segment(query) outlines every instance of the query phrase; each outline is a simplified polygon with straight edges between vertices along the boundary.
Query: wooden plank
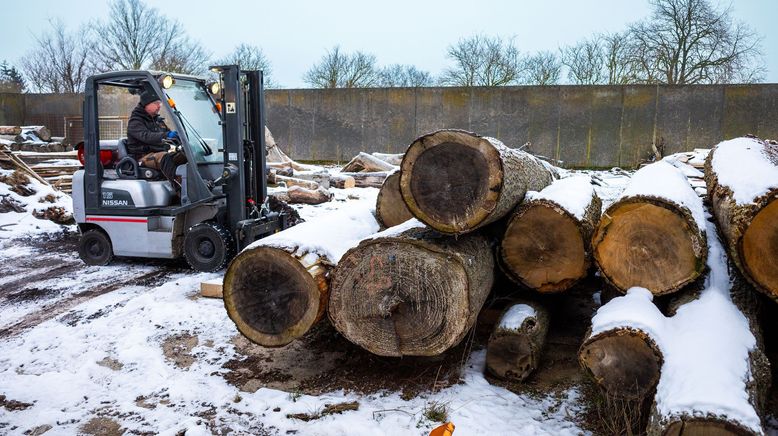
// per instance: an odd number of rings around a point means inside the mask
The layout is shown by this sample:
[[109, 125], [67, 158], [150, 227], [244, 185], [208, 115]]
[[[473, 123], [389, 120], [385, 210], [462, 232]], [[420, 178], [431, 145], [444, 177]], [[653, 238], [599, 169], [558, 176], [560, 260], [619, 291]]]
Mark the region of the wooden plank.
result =
[[200, 286], [201, 290], [201, 296], [205, 297], [214, 298], [223, 298], [223, 278], [219, 278], [210, 280], [202, 282]]

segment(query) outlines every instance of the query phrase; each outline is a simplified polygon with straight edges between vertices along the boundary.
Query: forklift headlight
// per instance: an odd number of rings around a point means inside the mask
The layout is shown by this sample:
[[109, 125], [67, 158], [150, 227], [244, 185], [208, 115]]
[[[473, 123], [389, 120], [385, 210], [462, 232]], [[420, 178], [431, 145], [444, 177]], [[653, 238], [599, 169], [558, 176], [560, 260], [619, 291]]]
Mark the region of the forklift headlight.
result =
[[161, 85], [164, 89], [168, 89], [172, 87], [174, 85], [175, 81], [175, 80], [172, 75], [164, 75], [159, 80]]
[[216, 81], [208, 84], [207, 83], [207, 87], [209, 91], [212, 95], [219, 95], [221, 90], [221, 87], [220, 82]]

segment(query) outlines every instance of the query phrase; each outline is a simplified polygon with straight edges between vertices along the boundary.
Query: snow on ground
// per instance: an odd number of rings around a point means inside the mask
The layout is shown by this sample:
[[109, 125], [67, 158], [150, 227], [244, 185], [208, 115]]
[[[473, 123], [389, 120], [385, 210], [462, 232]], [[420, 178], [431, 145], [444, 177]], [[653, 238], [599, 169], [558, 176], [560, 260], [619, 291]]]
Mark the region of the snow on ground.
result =
[[[11, 203], [25, 211], [21, 212], [11, 211], [0, 213], [0, 239], [13, 238], [24, 235], [50, 233], [58, 233], [62, 231], [63, 227], [49, 220], [39, 219], [32, 215], [32, 211], [41, 212], [51, 207], [62, 207], [68, 214], [72, 215], [72, 200], [68, 195], [56, 190], [49, 185], [45, 185], [35, 179], [29, 178], [29, 182], [22, 187], [31, 190], [31, 195], [22, 195], [12, 190], [9, 184], [0, 182], [0, 201]], [[0, 169], [0, 179], [13, 178], [14, 170]]]

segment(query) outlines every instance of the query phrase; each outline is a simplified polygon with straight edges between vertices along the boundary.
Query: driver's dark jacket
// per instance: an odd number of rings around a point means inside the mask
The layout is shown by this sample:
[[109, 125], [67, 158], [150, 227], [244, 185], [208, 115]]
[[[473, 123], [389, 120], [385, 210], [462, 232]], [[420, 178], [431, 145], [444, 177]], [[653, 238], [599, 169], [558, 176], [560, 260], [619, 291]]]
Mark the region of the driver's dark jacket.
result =
[[169, 145], [163, 142], [169, 130], [162, 119], [159, 115], [152, 117], [145, 111], [144, 107], [139, 104], [132, 112], [128, 122], [127, 131], [127, 141], [126, 146], [128, 154], [138, 159], [149, 153], [165, 151], [169, 151]]

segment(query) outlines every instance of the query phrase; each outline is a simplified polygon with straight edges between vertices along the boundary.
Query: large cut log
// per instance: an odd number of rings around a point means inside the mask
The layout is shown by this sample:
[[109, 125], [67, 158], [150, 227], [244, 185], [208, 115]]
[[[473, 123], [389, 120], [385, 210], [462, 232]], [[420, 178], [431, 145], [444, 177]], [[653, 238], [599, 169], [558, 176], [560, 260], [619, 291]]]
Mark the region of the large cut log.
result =
[[22, 126], [22, 134], [23, 136], [31, 133], [35, 135], [38, 139], [44, 142], [47, 142], [51, 140], [51, 134], [48, 128], [44, 126]]
[[3, 135], [15, 135], [13, 136], [20, 135], [22, 132], [22, 128], [19, 126], [0, 126], [0, 134]]
[[312, 181], [316, 183], [320, 186], [324, 188], [330, 188], [331, 184], [330, 180], [331, 176], [327, 170], [322, 169], [315, 171], [299, 171], [295, 173], [295, 178], [302, 179]]
[[279, 176], [294, 177], [294, 172], [291, 167], [286, 167], [280, 166], [276, 167], [268, 166], [267, 171], [267, 177], [268, 183], [274, 184], [275, 177], [281, 175]]
[[370, 208], [355, 207], [347, 211], [338, 211], [298, 225], [255, 242], [238, 254], [229, 265], [224, 277], [223, 294], [227, 312], [242, 334], [254, 342], [266, 346], [282, 346], [303, 335], [324, 315], [329, 294], [329, 273], [347, 249], [357, 244], [360, 239], [376, 232], [379, 228]]
[[641, 401], [654, 390], [659, 380], [663, 357], [659, 342], [661, 338], [665, 318], [652, 302], [653, 296], [646, 288], [631, 288], [625, 296], [616, 297], [600, 308], [592, 319], [592, 325], [579, 351], [579, 363], [601, 389], [610, 397], [615, 399]]
[[386, 228], [393, 227], [413, 218], [402, 198], [400, 191], [399, 184], [400, 175], [398, 171], [387, 177], [378, 193], [376, 205], [376, 216], [380, 224]]
[[591, 263], [591, 237], [600, 219], [601, 203], [592, 186], [589, 176], [579, 176], [558, 180], [539, 192], [530, 191], [523, 202], [512, 215], [500, 245], [501, 266], [510, 278], [530, 288], [543, 292], [559, 292], [567, 289], [586, 276]]
[[410, 220], [404, 224], [388, 229], [365, 240], [344, 255], [333, 275], [329, 312], [329, 316], [335, 328], [349, 340], [374, 354], [385, 356], [432, 356], [440, 354], [458, 344], [473, 325], [492, 285], [494, 261], [487, 240], [482, 236], [473, 234], [458, 238], [447, 237], [425, 227], [417, 220]]
[[709, 223], [707, 231], [710, 250], [708, 264], [710, 273], [706, 278], [705, 289], [692, 301], [682, 301], [680, 307], [669, 307], [674, 314], [668, 321], [662, 342], [665, 359], [649, 421], [647, 435], [759, 435], [764, 434], [766, 396], [771, 383], [770, 363], [765, 356], [760, 326], [757, 318], [759, 297], [727, 257], [713, 225]]
[[299, 186], [294, 186], [284, 191], [273, 192], [269, 194], [277, 199], [286, 203], [297, 204], [308, 204], [315, 205], [330, 201], [334, 195], [328, 190], [321, 187], [314, 190], [307, 189]]
[[671, 164], [661, 161], [642, 168], [635, 173], [621, 196], [603, 214], [592, 241], [594, 257], [603, 277], [622, 293], [633, 286], [645, 287], [657, 296], [674, 292], [696, 279], [704, 271], [707, 248], [704, 230], [705, 222], [702, 201], [696, 194], [683, 174]]
[[270, 172], [268, 175], [268, 182], [272, 184], [284, 184], [288, 187], [302, 187], [311, 190], [315, 190], [319, 188], [319, 184], [317, 182], [294, 177], [287, 177], [280, 175], [276, 173]]
[[371, 154], [372, 156], [390, 164], [398, 167], [401, 163], [404, 155], [404, 153], [396, 154], [388, 154], [375, 152]]
[[330, 186], [339, 189], [348, 189], [356, 187], [356, 182], [354, 178], [350, 176], [341, 174], [330, 174]]
[[524, 381], [538, 366], [549, 325], [549, 316], [547, 310], [537, 302], [522, 302], [513, 304], [506, 309], [493, 331], [488, 342], [486, 360], [486, 369], [492, 374], [500, 378], [517, 381]]
[[351, 177], [354, 179], [356, 187], [362, 188], [367, 187], [380, 188], [390, 173], [388, 172], [350, 172], [348, 173], [340, 173], [341, 175]]
[[509, 148], [498, 140], [459, 130], [441, 130], [419, 137], [410, 145], [402, 162], [400, 185], [403, 198], [412, 214], [430, 227], [447, 234], [463, 234], [497, 220], [505, 215], [521, 201], [528, 190], [539, 191], [552, 182], [552, 174], [540, 160], [527, 153]]
[[342, 168], [342, 172], [372, 172], [393, 171], [396, 167], [378, 158], [363, 152], [361, 152], [356, 156]]
[[708, 156], [705, 166], [705, 178], [713, 211], [725, 240], [726, 246], [731, 259], [753, 286], [773, 299], [778, 300], [778, 204], [778, 144], [751, 138], [739, 138], [720, 143]]

